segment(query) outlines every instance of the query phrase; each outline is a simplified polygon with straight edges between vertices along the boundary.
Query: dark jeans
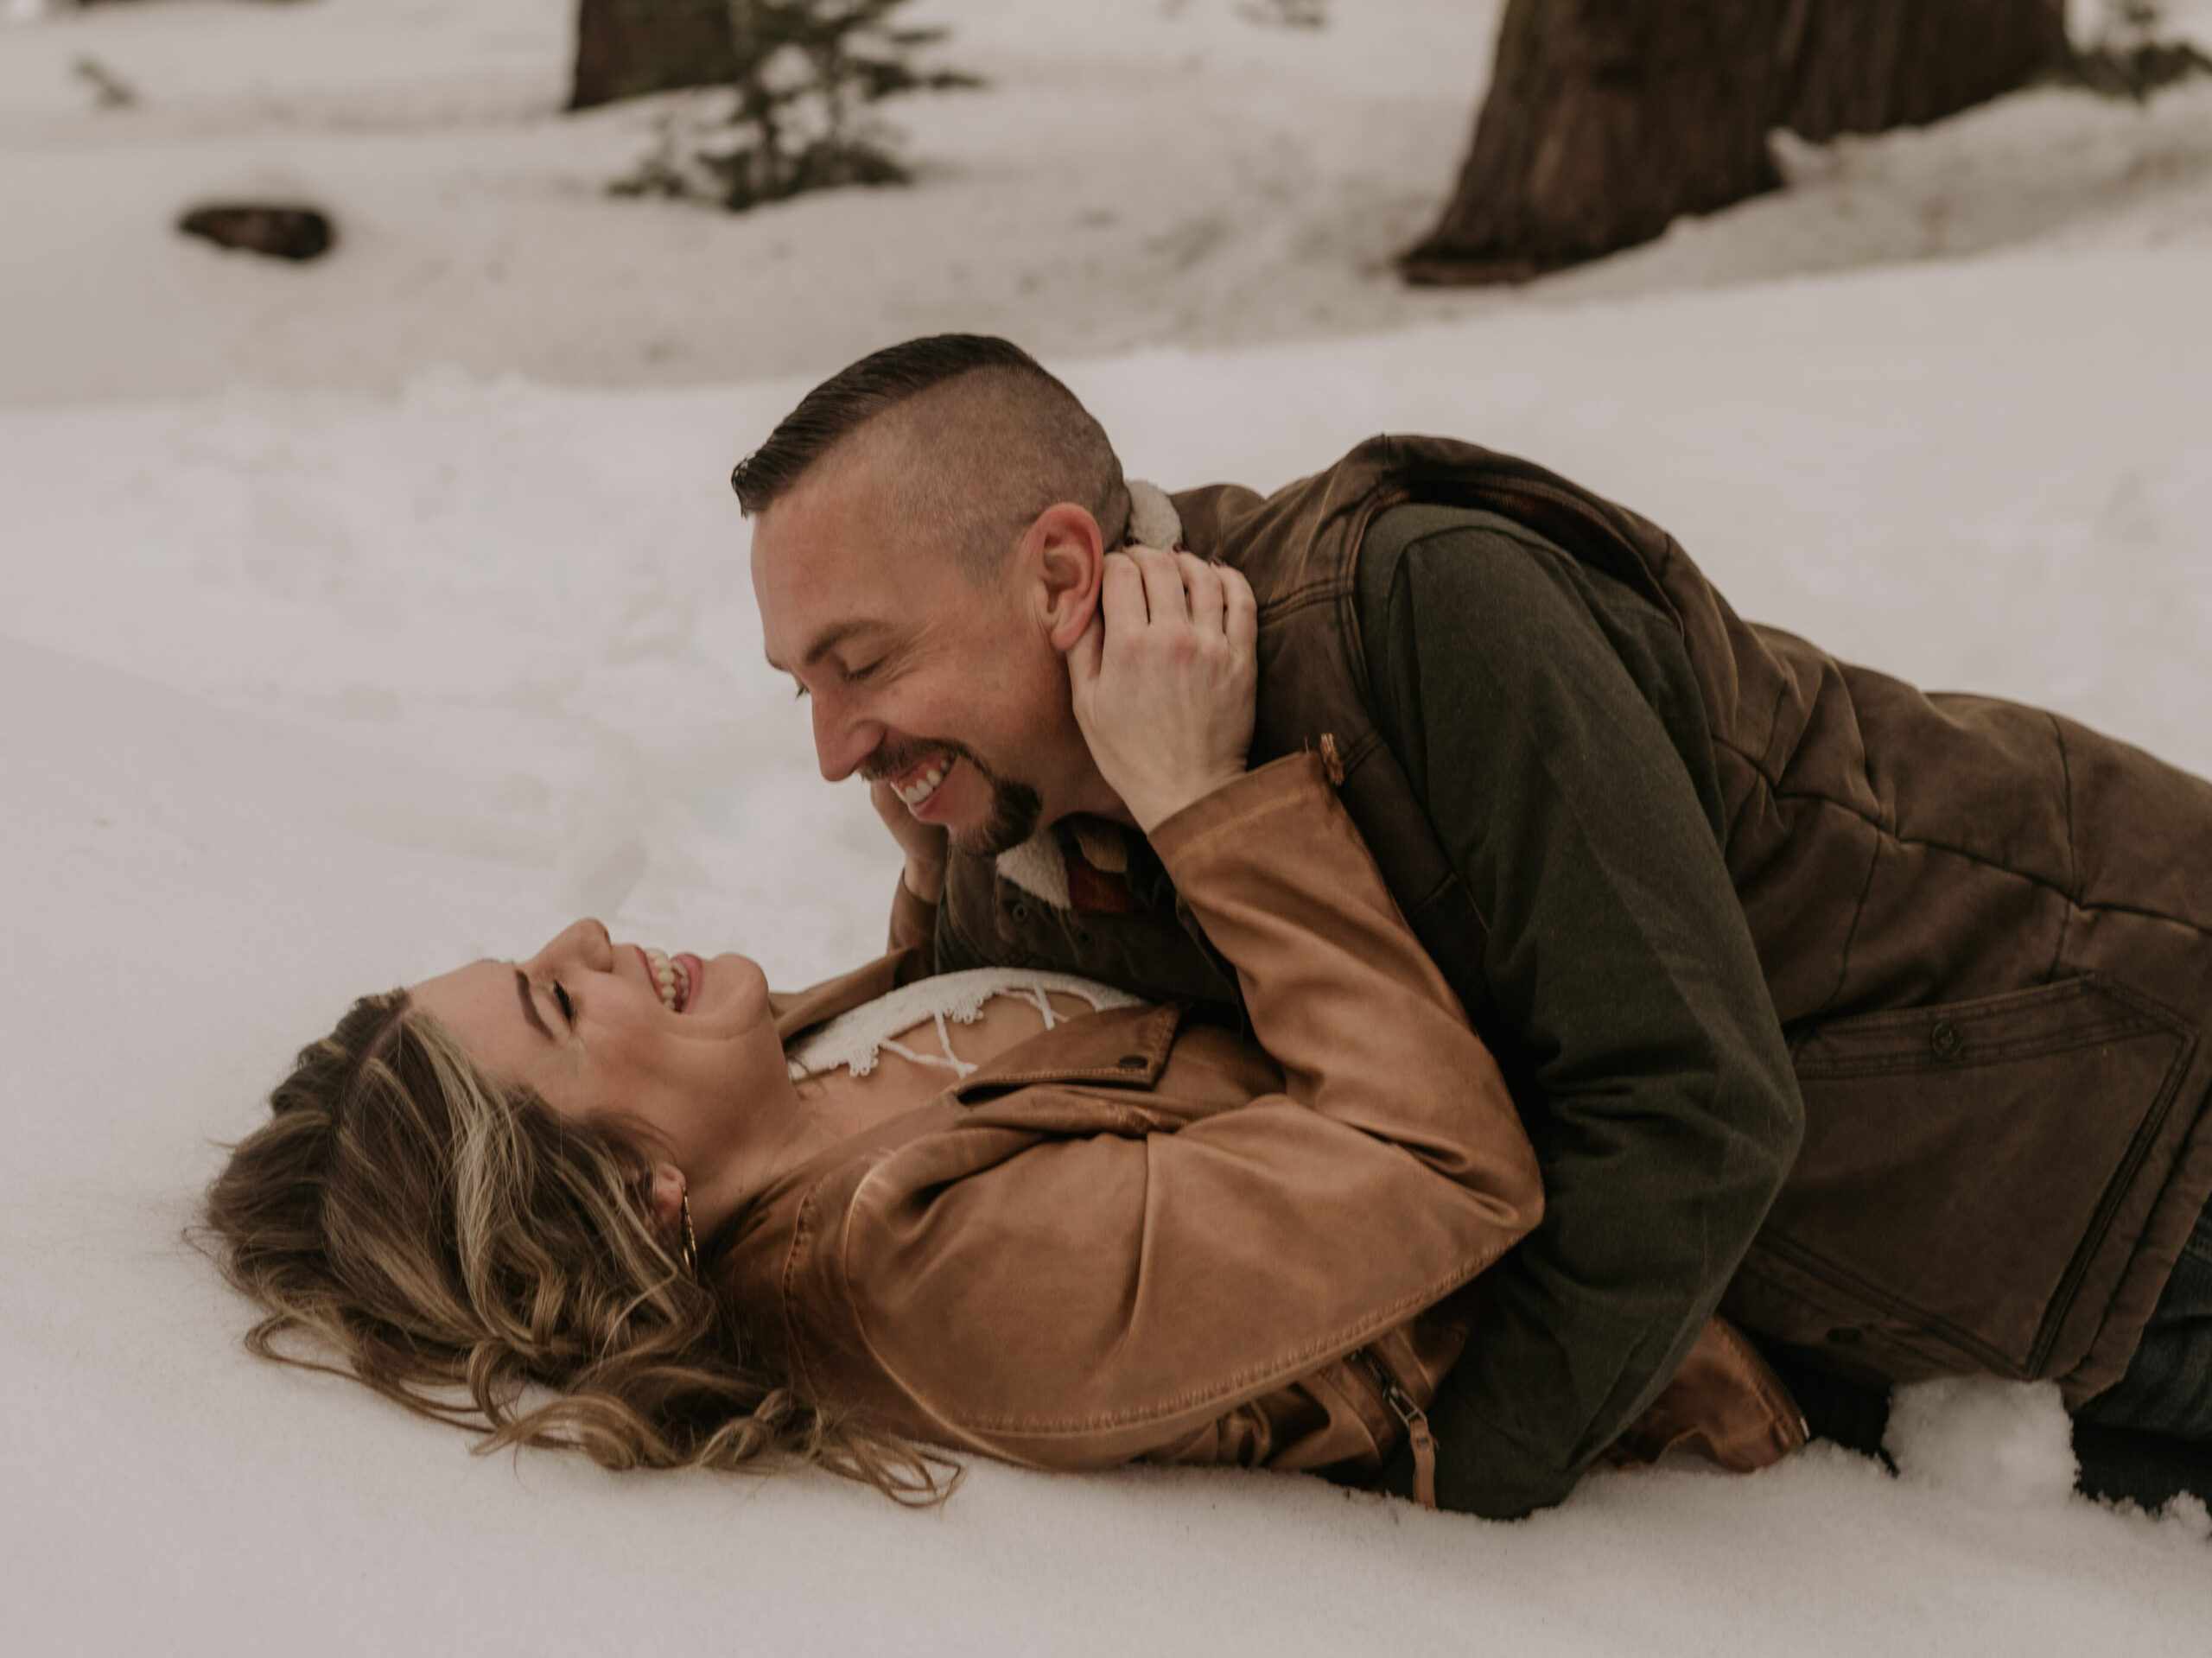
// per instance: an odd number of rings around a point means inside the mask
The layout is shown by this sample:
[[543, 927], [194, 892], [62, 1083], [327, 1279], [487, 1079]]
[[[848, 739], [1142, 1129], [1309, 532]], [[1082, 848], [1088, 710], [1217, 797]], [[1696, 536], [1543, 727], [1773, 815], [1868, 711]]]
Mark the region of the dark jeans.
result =
[[[2122, 1381], [2084, 1407], [2075, 1418], [2075, 1448], [2080, 1465], [2079, 1488], [2094, 1496], [2132, 1500], [2152, 1509], [2185, 1490], [2212, 1504], [2212, 1207], [2209, 1207], [2185, 1245]], [[1878, 1457], [1890, 1408], [1887, 1393], [1835, 1378], [1787, 1349], [1768, 1349], [1768, 1356], [1796, 1394], [1815, 1435]]]
[[2143, 1341], [2121, 1381], [2086, 1405], [2078, 1417], [2082, 1422], [2149, 1431], [2186, 1440], [2212, 1444], [2212, 1208], [2209, 1208], [2185, 1245], [2148, 1325]]

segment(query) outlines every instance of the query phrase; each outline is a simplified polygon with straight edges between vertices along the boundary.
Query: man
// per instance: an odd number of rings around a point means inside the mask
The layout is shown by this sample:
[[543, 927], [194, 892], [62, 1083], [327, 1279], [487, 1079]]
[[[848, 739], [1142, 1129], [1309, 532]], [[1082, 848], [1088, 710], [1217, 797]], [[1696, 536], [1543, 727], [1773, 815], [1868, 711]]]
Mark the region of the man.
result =
[[1046, 964], [1237, 1015], [1237, 994], [1085, 749], [1070, 681], [1125, 606], [1189, 603], [1167, 543], [1239, 569], [1260, 606], [1255, 764], [1302, 747], [1321, 753], [1402, 908], [1506, 1070], [1546, 1177], [1543, 1224], [1494, 1272], [1473, 1339], [1433, 1407], [1445, 1506], [1509, 1516], [1556, 1502], [1669, 1378], [1718, 1305], [1799, 1375], [1874, 1385], [1957, 1372], [2057, 1380], [2075, 1408], [2212, 1440], [2212, 1370], [2187, 1380], [2212, 1314], [2202, 1218], [2211, 1184], [2212, 786], [2058, 717], [1982, 698], [1928, 696], [1738, 619], [1663, 530], [1529, 464], [1442, 439], [1378, 439], [1268, 499], [1224, 486], [1162, 499], [1124, 480], [1108, 438], [1065, 388], [1006, 341], [945, 335], [880, 352], [823, 384], [736, 471], [769, 657], [810, 696], [823, 775], [868, 777], [909, 855], [905, 885], [939, 909], [938, 965]]

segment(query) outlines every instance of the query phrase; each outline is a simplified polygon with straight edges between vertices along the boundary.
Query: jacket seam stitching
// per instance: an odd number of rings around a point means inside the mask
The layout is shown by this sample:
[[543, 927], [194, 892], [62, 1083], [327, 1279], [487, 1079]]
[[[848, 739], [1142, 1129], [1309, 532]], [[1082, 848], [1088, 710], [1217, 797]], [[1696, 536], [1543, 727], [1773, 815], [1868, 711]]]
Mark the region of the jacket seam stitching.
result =
[[1298, 586], [1273, 594], [1263, 607], [1264, 615], [1272, 618], [1293, 613], [1334, 600], [1337, 595], [1333, 581], [1326, 577], [1317, 577]]
[[938, 1412], [934, 1406], [925, 1406], [952, 1425], [969, 1432], [1014, 1434], [1030, 1439], [1077, 1437], [1104, 1430], [1135, 1427], [1216, 1403], [1270, 1377], [1294, 1382], [1297, 1375], [1282, 1375], [1286, 1366], [1301, 1366], [1328, 1355], [1341, 1356], [1394, 1329], [1403, 1313], [1417, 1313], [1480, 1274], [1504, 1253], [1503, 1247], [1480, 1252], [1430, 1286], [1408, 1293], [1382, 1308], [1380, 1324], [1363, 1319], [1348, 1328], [1368, 1332], [1347, 1342], [1343, 1329], [1286, 1354], [1271, 1363], [1252, 1366], [1211, 1386], [1146, 1407], [1075, 1419], [985, 1417]]
[[[1994, 1375], [2025, 1378], [2028, 1368], [2003, 1353], [1993, 1342], [1897, 1294], [1882, 1289], [1853, 1269], [1783, 1234], [1766, 1241], [1774, 1252], [1835, 1291], [1858, 1297], [1878, 1311], [1878, 1315], [1911, 1324], [1915, 1336], [1943, 1343], [1980, 1357]], [[1883, 1337], [1909, 1345], [1896, 1331], [1884, 1331]]]
[[1852, 951], [1858, 929], [1865, 916], [1876, 873], [1879, 866], [1881, 849], [1878, 839], [1868, 856], [1866, 873], [1853, 911], [1852, 919], [1840, 949], [1840, 957], [1836, 980], [1828, 994], [1815, 1011], [1814, 1017], [1834, 1006], [1842, 995], [1849, 980]]
[[[1790, 680], [1785, 677], [1778, 679], [1774, 696], [1767, 711], [1763, 730], [1766, 746], [1770, 747], [1781, 722], [1781, 711], [1795, 687]], [[1751, 764], [1756, 773], [1766, 785], [1770, 795], [1779, 794], [1779, 779], [1767, 773], [1764, 752], [1757, 758], [1716, 736], [1715, 746], [1731, 747]]]
[[2062, 727], [2056, 717], [2047, 714], [2061, 765], [2069, 884], [2069, 895], [2080, 903], [2081, 877], [2070, 762]]
[[2212, 937], [2212, 926], [2187, 917], [2136, 905], [2082, 899], [2048, 878], [1931, 836], [1912, 835], [1888, 825], [1858, 805], [1817, 789], [1783, 789], [1777, 786], [1758, 759], [1738, 744], [1715, 737], [1714, 746], [1725, 749], [1750, 765], [1772, 800], [1808, 801], [1831, 808], [1862, 822], [1878, 834], [1901, 847], [1923, 847], [1942, 852], [2050, 892], [2086, 913], [2130, 914], [2171, 923], [2205, 937]]
[[2075, 911], [2081, 906], [2082, 883], [2070, 764], [2062, 726], [2055, 716], [2048, 715], [2061, 763], [2069, 882], [2069, 903], [2063, 913], [2049, 973], [2056, 975], [2063, 961]]
[[1306, 791], [1300, 789], [1294, 792], [1264, 800], [1230, 816], [1199, 829], [1177, 849], [1179, 861], [1188, 857], [1222, 836], [1264, 817], [1306, 804]]

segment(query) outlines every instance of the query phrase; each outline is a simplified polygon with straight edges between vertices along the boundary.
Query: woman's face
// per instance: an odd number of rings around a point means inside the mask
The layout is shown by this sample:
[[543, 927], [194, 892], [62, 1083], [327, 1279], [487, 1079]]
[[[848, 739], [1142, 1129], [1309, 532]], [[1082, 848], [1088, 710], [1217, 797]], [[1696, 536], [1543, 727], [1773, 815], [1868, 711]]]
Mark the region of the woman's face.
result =
[[754, 962], [737, 955], [666, 957], [639, 944], [613, 942], [599, 921], [573, 923], [525, 962], [481, 961], [412, 988], [412, 1003], [441, 1023], [486, 1070], [503, 1082], [524, 1083], [563, 1118], [610, 1120], [644, 1129], [648, 1149], [696, 1181], [741, 1150], [748, 1121], [792, 1090], [762, 974]]

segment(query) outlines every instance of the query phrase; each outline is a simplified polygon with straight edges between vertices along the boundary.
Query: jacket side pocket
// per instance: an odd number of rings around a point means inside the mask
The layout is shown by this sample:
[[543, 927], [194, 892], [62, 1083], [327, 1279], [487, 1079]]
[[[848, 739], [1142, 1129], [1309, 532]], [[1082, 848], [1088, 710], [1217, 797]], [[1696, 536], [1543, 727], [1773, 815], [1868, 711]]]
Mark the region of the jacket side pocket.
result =
[[2169, 1009], [2101, 977], [2090, 975], [2003, 995], [1841, 1020], [1813, 1028], [1793, 1046], [1808, 1125], [1799, 1159], [1723, 1305], [1742, 1324], [1812, 1351], [1840, 1372], [1889, 1382], [1969, 1372], [2024, 1379], [2037, 1376], [2081, 1281], [2169, 1110], [2195, 1045], [2195, 1031]]

